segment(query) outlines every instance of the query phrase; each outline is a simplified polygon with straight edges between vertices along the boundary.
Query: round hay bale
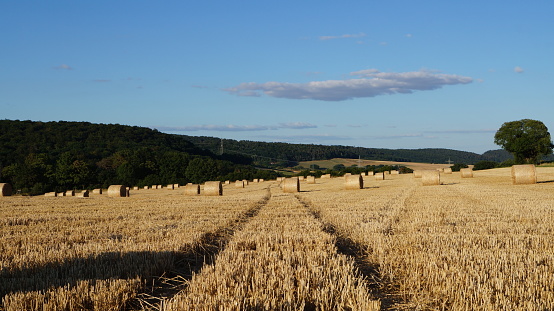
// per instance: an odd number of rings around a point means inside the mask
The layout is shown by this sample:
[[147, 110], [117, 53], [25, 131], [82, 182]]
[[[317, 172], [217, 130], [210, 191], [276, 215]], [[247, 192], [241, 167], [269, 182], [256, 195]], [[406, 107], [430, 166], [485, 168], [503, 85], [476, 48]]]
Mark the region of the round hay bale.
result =
[[365, 176], [374, 176], [375, 172], [374, 174], [374, 171], [370, 171], [366, 173], [368, 174]]
[[536, 167], [532, 164], [527, 164], [523, 165], [513, 165], [511, 169], [511, 176], [513, 184], [534, 184], [537, 182], [536, 171]]
[[170, 190], [174, 190], [174, 184], [169, 184], [165, 187]]
[[78, 192], [76, 196], [79, 197], [89, 197], [89, 191], [87, 190], [83, 190], [83, 191], [79, 193]]
[[244, 186], [248, 186], [249, 185], [249, 181], [247, 180], [242, 180], [244, 184]]
[[263, 179], [259, 179], [259, 181], [260, 183], [266, 181]]
[[422, 170], [414, 170], [413, 173], [413, 177], [416, 178], [422, 178]]
[[299, 181], [304, 181], [305, 179], [305, 177], [303, 176], [298, 176]]
[[65, 192], [65, 196], [75, 196], [75, 192], [74, 190], [70, 190]]
[[65, 197], [65, 192], [59, 192], [58, 194], [57, 192], [57, 197]]
[[443, 171], [444, 174], [452, 174], [452, 168], [448, 167], [450, 168], [444, 168]]
[[125, 186], [121, 185], [110, 185], [108, 189], [108, 196], [111, 197], [127, 197], [127, 189]]
[[139, 190], [139, 187], [138, 186], [134, 186], [133, 189], [134, 190]]
[[200, 186], [197, 184], [192, 184], [190, 183], [184, 186], [185, 189], [184, 194], [187, 195], [192, 195], [192, 196], [201, 194], [200, 193]]
[[147, 190], [151, 187], [148, 186], [144, 186], [143, 189]]
[[49, 193], [45, 193], [44, 196], [47, 197], [57, 197], [57, 193], [55, 192], [47, 192]]
[[225, 183], [225, 185], [230, 185], [230, 180], [226, 180]]
[[238, 188], [244, 188], [244, 181], [240, 180], [236, 180], [238, 181], [235, 181], [235, 187]]
[[220, 196], [223, 194], [223, 190], [222, 183], [219, 181], [208, 181], [206, 182], [205, 182], [203, 190], [204, 190], [204, 195], [211, 196]]
[[295, 193], [300, 191], [300, 182], [298, 178], [299, 177], [293, 177], [289, 178], [286, 178], [282, 183], [283, 192], [288, 193]]
[[397, 170], [391, 170], [390, 174], [391, 172], [391, 175], [399, 175], [399, 171]]
[[253, 183], [258, 183], [259, 181], [259, 179], [253, 179]]
[[179, 184], [175, 184], [173, 185], [174, 189], [176, 189], [180, 188], [180, 185]]
[[472, 178], [473, 176], [473, 172], [471, 168], [460, 168], [461, 178]]
[[385, 180], [385, 174], [382, 172], [378, 173], [375, 173], [374, 176], [375, 180]]
[[93, 189], [92, 193], [95, 194], [102, 194], [103, 192], [104, 191], [100, 188], [96, 189]]
[[306, 182], [309, 184], [315, 184], [316, 182], [315, 176], [307, 176]]
[[331, 174], [325, 174], [321, 176], [321, 179], [330, 179], [331, 178]]
[[433, 185], [440, 185], [440, 171], [438, 170], [423, 170], [421, 180], [422, 178], [422, 185], [426, 186]]
[[350, 190], [363, 189], [363, 179], [362, 175], [350, 175], [345, 177], [345, 189]]
[[200, 185], [191, 183], [187, 183], [184, 187], [184, 195], [199, 195], [200, 193]]
[[11, 196], [13, 191], [12, 186], [8, 183], [0, 183], [0, 196]]

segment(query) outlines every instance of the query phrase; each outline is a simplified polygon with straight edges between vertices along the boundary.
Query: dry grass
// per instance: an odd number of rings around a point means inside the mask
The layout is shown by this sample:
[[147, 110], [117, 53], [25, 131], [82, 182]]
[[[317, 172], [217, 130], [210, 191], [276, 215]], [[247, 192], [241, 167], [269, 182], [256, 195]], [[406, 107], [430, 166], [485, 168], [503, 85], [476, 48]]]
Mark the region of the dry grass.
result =
[[[145, 309], [182, 310], [549, 310], [554, 308], [554, 196], [554, 168], [537, 167], [537, 184], [512, 185], [510, 168], [474, 172], [474, 178], [463, 178], [457, 173], [441, 176], [442, 185], [425, 187], [410, 175], [389, 175], [386, 180], [365, 179], [365, 188], [358, 191], [344, 191], [344, 178], [319, 179], [317, 184], [303, 184], [300, 193], [283, 193], [276, 182], [256, 183], [243, 189], [227, 184], [224, 197], [184, 196], [182, 190], [168, 191], [140, 190], [125, 200], [94, 194], [89, 198], [65, 197], [0, 197], [0, 284], [1, 310], [122, 310]], [[189, 265], [186, 253], [211, 247], [215, 256], [187, 274], [182, 270]]]

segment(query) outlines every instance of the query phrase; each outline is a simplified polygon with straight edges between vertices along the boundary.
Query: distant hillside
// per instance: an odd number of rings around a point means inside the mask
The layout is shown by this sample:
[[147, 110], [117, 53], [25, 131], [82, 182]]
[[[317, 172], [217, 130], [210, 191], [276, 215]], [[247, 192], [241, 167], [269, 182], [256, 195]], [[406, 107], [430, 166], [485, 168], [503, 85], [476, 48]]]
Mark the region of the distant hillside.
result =
[[130, 186], [197, 183], [212, 180], [265, 178], [267, 179], [278, 176], [274, 172], [257, 170], [250, 166], [252, 159], [239, 155], [217, 155], [205, 149], [197, 147], [183, 136], [166, 134], [149, 128], [111, 124], [94, 124], [86, 122], [44, 122], [0, 120], [0, 182], [8, 182], [23, 193], [36, 194], [54, 190], [59, 191], [71, 189], [89, 189], [95, 187], [106, 187], [111, 184], [122, 184]]
[[501, 162], [511, 158], [510, 154], [503, 150], [488, 151], [482, 155], [476, 153], [447, 149], [428, 148], [424, 149], [389, 149], [367, 148], [348, 146], [331, 146], [307, 144], [272, 143], [223, 139], [211, 137], [203, 137], [181, 135], [199, 147], [204, 148], [214, 153], [219, 153], [223, 145], [224, 153], [236, 153], [251, 156], [259, 163], [269, 162], [273, 163], [280, 162], [284, 164], [288, 162], [296, 162], [318, 160], [327, 160], [335, 158], [361, 158], [367, 160], [372, 160], [406, 162], [439, 163], [446, 163], [450, 160], [454, 163], [472, 164], [484, 160]]

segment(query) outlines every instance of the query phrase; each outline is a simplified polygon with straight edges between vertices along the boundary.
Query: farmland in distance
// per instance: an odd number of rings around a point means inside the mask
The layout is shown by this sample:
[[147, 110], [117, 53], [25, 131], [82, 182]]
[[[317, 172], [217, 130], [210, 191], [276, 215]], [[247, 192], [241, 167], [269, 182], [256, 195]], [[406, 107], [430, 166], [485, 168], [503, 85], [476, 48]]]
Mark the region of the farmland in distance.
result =
[[441, 186], [424, 186], [410, 174], [388, 175], [381, 181], [365, 176], [363, 190], [344, 190], [344, 178], [318, 179], [314, 185], [302, 182], [300, 193], [283, 193], [276, 181], [251, 183], [244, 188], [236, 188], [233, 183], [224, 186], [223, 196], [184, 196], [183, 189], [135, 190], [126, 198], [110, 198], [104, 195], [92, 195], [88, 198], [66, 197], [0, 197], [0, 310], [391, 310], [554, 310], [554, 168], [538, 167], [538, 184], [512, 186], [509, 168], [474, 172], [474, 178], [461, 178], [458, 172], [441, 175]]

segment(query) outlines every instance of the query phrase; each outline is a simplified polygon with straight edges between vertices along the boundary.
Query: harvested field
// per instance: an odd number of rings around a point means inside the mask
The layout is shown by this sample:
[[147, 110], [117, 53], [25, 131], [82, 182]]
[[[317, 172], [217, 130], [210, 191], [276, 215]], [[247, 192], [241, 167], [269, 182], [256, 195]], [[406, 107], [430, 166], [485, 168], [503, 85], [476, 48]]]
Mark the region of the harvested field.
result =
[[390, 175], [384, 180], [364, 179], [364, 188], [357, 191], [345, 191], [343, 178], [319, 179], [317, 184], [303, 184], [300, 193], [284, 193], [277, 182], [253, 183], [246, 188], [224, 185], [224, 196], [184, 196], [184, 187], [171, 191], [141, 190], [124, 199], [92, 194], [89, 198], [67, 197], [0, 197], [0, 310], [386, 310], [554, 310], [554, 195], [554, 168], [537, 167], [537, 184], [512, 185], [510, 168], [474, 172], [474, 178], [462, 178], [459, 172], [441, 176], [441, 185], [426, 187], [410, 175]]

